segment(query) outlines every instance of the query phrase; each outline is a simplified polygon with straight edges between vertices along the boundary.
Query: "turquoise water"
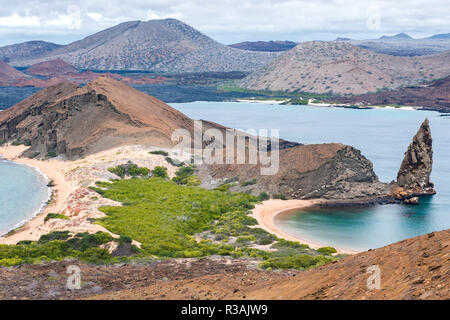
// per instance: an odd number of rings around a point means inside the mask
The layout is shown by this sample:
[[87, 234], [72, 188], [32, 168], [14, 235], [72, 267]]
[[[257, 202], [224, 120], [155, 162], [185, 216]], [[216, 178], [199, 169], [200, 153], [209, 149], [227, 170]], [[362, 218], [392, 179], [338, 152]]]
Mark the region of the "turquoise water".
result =
[[29, 166], [21, 165], [8, 161], [0, 160], [0, 235], [4, 234], [27, 221], [40, 211], [45, 202], [49, 199], [49, 189], [47, 186], [47, 179], [35, 169]]
[[340, 249], [355, 250], [363, 250], [380, 247], [403, 239], [431, 232], [450, 228], [450, 117], [441, 117], [438, 112], [389, 109], [378, 109], [364, 110], [302, 106], [283, 106], [258, 103], [228, 102], [194, 102], [171, 105], [194, 119], [204, 119], [214, 121], [226, 126], [241, 129], [280, 129], [280, 137], [288, 140], [309, 143], [339, 142], [351, 145], [361, 150], [364, 155], [374, 163], [374, 169], [381, 181], [389, 182], [395, 178], [404, 154], [412, 138], [425, 118], [429, 117], [433, 138], [434, 160], [432, 176], [437, 195], [421, 200], [420, 206], [390, 205], [381, 205], [365, 208], [325, 209], [294, 213], [277, 219], [278, 226], [286, 232], [323, 245], [333, 245]]

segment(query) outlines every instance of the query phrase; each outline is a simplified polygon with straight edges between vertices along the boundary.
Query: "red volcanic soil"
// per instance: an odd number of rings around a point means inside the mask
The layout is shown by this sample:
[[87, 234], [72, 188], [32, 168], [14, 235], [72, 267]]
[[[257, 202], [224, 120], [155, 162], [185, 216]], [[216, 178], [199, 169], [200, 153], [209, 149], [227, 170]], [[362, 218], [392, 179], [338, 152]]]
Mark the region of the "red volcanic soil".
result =
[[7, 83], [19, 80], [20, 79], [26, 79], [27, 77], [26, 75], [3, 61], [0, 61], [0, 82], [5, 82]]
[[36, 78], [24, 80], [13, 83], [14, 86], [19, 87], [35, 87], [44, 88], [58, 84], [67, 82], [71, 82], [66, 79], [59, 77], [53, 77], [49, 79], [34, 79]]
[[73, 73], [78, 73], [77, 69], [71, 65], [60, 59], [55, 60], [47, 61], [35, 64], [31, 66], [27, 69], [27, 72], [33, 75], [50, 76], [61, 75], [65, 75]]

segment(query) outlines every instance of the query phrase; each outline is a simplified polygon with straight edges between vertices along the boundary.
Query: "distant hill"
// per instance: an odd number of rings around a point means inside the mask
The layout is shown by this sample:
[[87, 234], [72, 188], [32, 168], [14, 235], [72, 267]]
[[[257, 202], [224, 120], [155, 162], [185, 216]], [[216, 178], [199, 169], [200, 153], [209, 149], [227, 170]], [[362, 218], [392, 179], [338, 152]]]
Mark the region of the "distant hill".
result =
[[405, 33], [401, 33], [391, 36], [382, 36], [378, 39], [383, 40], [413, 40], [413, 38], [407, 34]]
[[26, 66], [48, 60], [60, 59], [80, 69], [112, 70], [150, 70], [162, 72], [194, 72], [217, 71], [249, 71], [256, 70], [274, 59], [278, 53], [262, 52], [254, 52], [232, 48], [217, 42], [177, 19], [165, 19], [161, 20], [151, 20], [146, 22], [136, 21], [125, 22], [59, 48], [46, 54], [25, 58], [20, 57], [16, 59], [10, 58], [14, 66]]
[[7, 62], [20, 60], [23, 59], [27, 59], [38, 56], [47, 54], [56, 49], [62, 47], [61, 45], [43, 41], [29, 41], [27, 42], [0, 47], [0, 60], [7, 61]]
[[394, 105], [400, 105], [420, 107], [431, 110], [450, 113], [450, 75], [445, 78], [441, 79], [432, 82], [432, 83], [406, 87], [393, 90], [386, 90], [376, 93], [345, 97], [337, 97], [333, 98], [333, 102], [344, 103], [349, 103], [353, 104], [360, 103], [364, 105], [385, 105], [389, 104]]
[[342, 38], [337, 39], [336, 41], [345, 41], [353, 45], [376, 52], [381, 53], [398, 56], [413, 56], [430, 55], [439, 53], [450, 50], [450, 34], [442, 34], [420, 39], [415, 39], [405, 33], [401, 33], [393, 36], [383, 36], [377, 39], [359, 40], [353, 40]]
[[62, 75], [66, 75], [72, 73], [77, 73], [78, 69], [75, 68], [71, 65], [60, 59], [55, 60], [47, 61], [35, 64], [26, 69], [26, 72], [34, 75], [49, 76]]
[[3, 61], [0, 60], [0, 81], [3, 82], [10, 82], [19, 80], [27, 78], [25, 74], [11, 66], [7, 63]]
[[400, 86], [412, 84], [425, 80], [430, 80], [447, 76], [450, 72], [450, 52], [432, 56], [416, 57], [399, 57], [381, 54], [354, 46], [346, 42], [318, 42], [314, 41], [302, 43], [284, 54], [267, 66], [251, 74], [239, 82], [242, 87], [255, 90], [315, 92], [314, 93], [360, 94], [377, 91], [382, 88], [395, 88]]
[[271, 52], [275, 52], [286, 51], [291, 49], [297, 45], [297, 43], [290, 41], [258, 41], [254, 42], [246, 41], [247, 42], [242, 42], [234, 44], [228, 45], [231, 47], [244, 50], [256, 51]]
[[450, 33], [445, 33], [447, 34], [437, 34], [430, 37], [424, 39], [444, 40], [446, 40], [450, 39]]

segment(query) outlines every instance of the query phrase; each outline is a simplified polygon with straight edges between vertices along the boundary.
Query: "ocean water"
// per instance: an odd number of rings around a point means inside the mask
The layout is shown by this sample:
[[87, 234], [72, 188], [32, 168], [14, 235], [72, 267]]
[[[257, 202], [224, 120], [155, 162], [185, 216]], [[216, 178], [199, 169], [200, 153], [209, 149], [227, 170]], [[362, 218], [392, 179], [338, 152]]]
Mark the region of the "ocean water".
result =
[[50, 196], [50, 191], [47, 186], [48, 180], [36, 169], [32, 167], [18, 164], [0, 159], [0, 236], [29, 220], [40, 211], [43, 206]]
[[280, 129], [280, 138], [305, 143], [341, 142], [356, 147], [374, 164], [374, 169], [381, 181], [388, 182], [394, 180], [406, 150], [418, 128], [425, 118], [429, 118], [433, 139], [434, 160], [432, 177], [437, 194], [421, 200], [421, 204], [417, 206], [409, 206], [398, 204], [373, 206], [364, 208], [326, 209], [302, 211], [279, 217], [275, 222], [282, 230], [295, 236], [323, 245], [331, 245], [341, 249], [354, 250], [365, 250], [382, 246], [411, 237], [450, 228], [450, 117], [443, 117], [438, 112], [391, 109], [376, 109], [364, 110], [307, 106], [284, 106], [259, 103], [229, 102], [172, 103], [171, 105], [194, 119], [203, 119], [217, 122], [223, 125], [239, 129]]

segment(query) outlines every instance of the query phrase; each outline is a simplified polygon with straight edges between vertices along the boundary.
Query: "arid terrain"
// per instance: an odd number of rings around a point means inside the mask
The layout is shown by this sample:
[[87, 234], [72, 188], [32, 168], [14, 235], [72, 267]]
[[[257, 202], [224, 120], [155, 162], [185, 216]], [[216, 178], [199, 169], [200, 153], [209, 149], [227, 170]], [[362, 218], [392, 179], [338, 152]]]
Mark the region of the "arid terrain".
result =
[[137, 21], [125, 22], [97, 33], [78, 41], [59, 47], [52, 51], [39, 52], [35, 55], [10, 57], [10, 63], [15, 66], [27, 66], [47, 60], [61, 59], [78, 68], [98, 70], [147, 70], [171, 72], [240, 71], [248, 71], [255, 70], [276, 58], [277, 53], [265, 52], [254, 52], [232, 48], [219, 43], [180, 21], [175, 19], [163, 19], [161, 20], [151, 20], [147, 22]]
[[383, 88], [395, 88], [416, 83], [427, 80], [431, 80], [447, 76], [450, 72], [450, 51], [436, 55], [416, 57], [401, 57], [383, 54], [356, 47], [344, 42], [322, 42], [314, 41], [301, 43], [275, 60], [270, 64], [251, 74], [239, 82], [240, 86], [248, 89], [278, 91], [343, 94], [360, 94], [376, 91]]
[[[79, 264], [74, 261], [67, 261], [7, 268], [0, 268], [0, 298], [5, 299], [57, 299], [78, 298], [101, 299], [184, 299], [188, 300], [207, 299], [450, 299], [450, 292], [448, 286], [450, 271], [449, 255], [450, 231], [445, 230], [402, 241], [382, 248], [347, 257], [337, 262], [306, 271], [260, 271], [252, 260], [242, 260], [217, 258], [193, 259], [181, 259], [145, 262], [128, 265], [98, 266]], [[66, 290], [67, 266], [73, 264], [81, 266], [82, 290]], [[373, 265], [379, 266], [381, 278], [380, 289], [368, 290], [367, 281], [371, 274], [366, 269]]]
[[450, 76], [425, 84], [421, 84], [393, 90], [386, 90], [376, 93], [344, 97], [334, 97], [333, 102], [341, 103], [360, 104], [369, 106], [372, 105], [396, 105], [420, 107], [424, 109], [433, 110], [441, 112], [450, 112]]

